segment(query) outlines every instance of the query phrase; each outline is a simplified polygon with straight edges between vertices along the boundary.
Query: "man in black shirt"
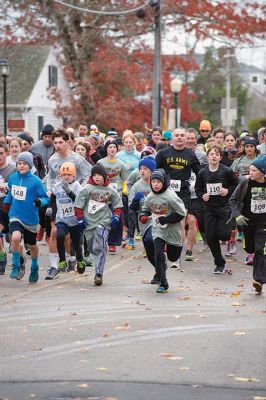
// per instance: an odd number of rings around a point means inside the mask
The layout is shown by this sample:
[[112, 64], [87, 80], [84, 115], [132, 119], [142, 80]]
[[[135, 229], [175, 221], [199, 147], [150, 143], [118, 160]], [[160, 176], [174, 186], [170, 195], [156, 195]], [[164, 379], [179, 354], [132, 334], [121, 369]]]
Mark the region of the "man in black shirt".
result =
[[[187, 212], [190, 207], [191, 196], [189, 180], [191, 179], [191, 170], [197, 175], [200, 169], [200, 164], [195, 154], [192, 150], [185, 148], [186, 140], [186, 131], [182, 128], [178, 128], [173, 131], [173, 138], [172, 145], [162, 150], [157, 154], [156, 159], [157, 168], [162, 168], [170, 175], [170, 189], [176, 192], [177, 196], [181, 198], [185, 206]], [[185, 219], [183, 219], [181, 224], [182, 242], [185, 238]]]
[[232, 225], [230, 221], [231, 210], [229, 204], [229, 199], [237, 185], [238, 181], [231, 169], [220, 163], [222, 156], [222, 150], [219, 146], [215, 145], [209, 149], [207, 153], [209, 165], [203, 168], [199, 173], [196, 181], [195, 188], [196, 194], [198, 198], [203, 200], [204, 220], [206, 239], [214, 258], [215, 266], [214, 273], [219, 274], [223, 273], [225, 268], [225, 260], [221, 253], [220, 241], [227, 241], [231, 238]]

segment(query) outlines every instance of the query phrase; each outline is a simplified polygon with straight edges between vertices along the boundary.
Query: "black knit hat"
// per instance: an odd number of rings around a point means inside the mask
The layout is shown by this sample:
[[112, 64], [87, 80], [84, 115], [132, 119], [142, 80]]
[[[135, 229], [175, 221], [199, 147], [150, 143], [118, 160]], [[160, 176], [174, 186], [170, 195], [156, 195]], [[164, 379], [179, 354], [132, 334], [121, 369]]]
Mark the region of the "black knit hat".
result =
[[92, 167], [91, 172], [91, 177], [93, 177], [93, 175], [97, 173], [98, 174], [103, 176], [105, 183], [107, 180], [107, 176], [105, 168], [100, 164], [96, 164]]
[[109, 145], [113, 144], [117, 147], [116, 148], [118, 152], [118, 146], [115, 140], [107, 140], [104, 145], [105, 154], [106, 152], [107, 154], [107, 149]]
[[25, 132], [23, 132], [17, 135], [17, 136], [23, 140], [28, 142], [31, 145], [34, 141], [32, 137]]
[[42, 127], [41, 138], [44, 135], [52, 135], [53, 131], [54, 131], [54, 127], [50, 124], [46, 124], [48, 125], [44, 125], [43, 129]]
[[169, 186], [170, 182], [170, 180], [169, 176], [165, 171], [165, 170], [160, 168], [153, 171], [151, 177], [151, 183], [153, 179], [157, 179], [161, 181], [163, 184], [163, 185], [162, 189], [158, 192], [154, 192], [154, 191], [151, 184], [151, 187], [152, 191], [157, 194], [164, 193], [162, 192], [166, 191]]

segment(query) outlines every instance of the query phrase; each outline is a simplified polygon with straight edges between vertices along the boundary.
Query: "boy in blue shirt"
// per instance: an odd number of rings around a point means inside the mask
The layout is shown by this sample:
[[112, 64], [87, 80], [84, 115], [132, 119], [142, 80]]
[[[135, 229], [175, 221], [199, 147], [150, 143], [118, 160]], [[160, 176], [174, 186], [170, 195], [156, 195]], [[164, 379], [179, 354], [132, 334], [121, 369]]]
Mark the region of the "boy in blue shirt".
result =
[[23, 275], [20, 270], [20, 243], [23, 236], [24, 243], [28, 245], [31, 255], [31, 272], [29, 278], [29, 283], [35, 283], [39, 280], [38, 267], [38, 247], [36, 243], [37, 229], [39, 221], [38, 208], [46, 205], [50, 202], [42, 181], [36, 176], [32, 174], [31, 169], [33, 166], [33, 155], [28, 152], [21, 152], [17, 158], [17, 171], [12, 174], [9, 178], [8, 183], [9, 190], [4, 201], [4, 209], [9, 215], [11, 239], [12, 251], [12, 269], [10, 275], [10, 279], [21, 279]]

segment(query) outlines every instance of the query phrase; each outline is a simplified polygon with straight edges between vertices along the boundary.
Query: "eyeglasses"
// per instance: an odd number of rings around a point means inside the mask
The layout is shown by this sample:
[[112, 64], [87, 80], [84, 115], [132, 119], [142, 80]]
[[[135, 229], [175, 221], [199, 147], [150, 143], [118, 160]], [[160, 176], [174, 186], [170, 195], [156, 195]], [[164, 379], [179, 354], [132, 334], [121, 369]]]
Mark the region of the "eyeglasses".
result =
[[201, 130], [201, 132], [206, 133], [211, 132], [208, 130]]

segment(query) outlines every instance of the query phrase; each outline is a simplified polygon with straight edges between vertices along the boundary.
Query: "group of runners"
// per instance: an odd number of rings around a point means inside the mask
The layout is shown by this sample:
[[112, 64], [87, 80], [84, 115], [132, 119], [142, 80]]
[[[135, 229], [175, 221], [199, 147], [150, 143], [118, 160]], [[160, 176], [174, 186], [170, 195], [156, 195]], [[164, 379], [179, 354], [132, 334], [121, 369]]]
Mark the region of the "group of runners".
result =
[[[180, 128], [162, 132], [160, 128], [137, 132], [127, 129], [120, 136], [113, 127], [105, 135], [99, 131], [96, 125], [81, 123], [76, 132], [73, 128], [56, 129], [50, 124], [43, 126], [39, 142], [34, 143], [30, 134], [24, 132], [15, 137], [0, 136], [0, 276], [6, 273], [8, 248], [12, 255], [10, 279], [19, 280], [25, 275], [26, 262], [25, 251], [31, 256], [29, 283], [36, 283], [39, 278], [38, 241], [46, 240], [50, 263], [45, 279], [52, 280], [62, 273], [73, 271], [83, 274], [87, 266], [95, 266], [94, 285], [102, 285], [107, 253], [115, 254], [119, 245], [128, 251], [135, 250], [135, 238], [142, 239], [145, 256], [155, 269], [150, 283], [155, 285], [158, 293], [167, 292], [169, 285], [167, 278], [167, 260], [173, 268], [180, 268], [181, 259], [194, 261], [193, 247], [200, 235], [203, 243], [201, 251], [211, 251], [214, 261], [213, 273], [222, 274], [226, 267], [226, 257], [232, 257], [236, 252], [236, 240], [241, 240], [247, 253], [246, 264], [253, 265], [253, 287], [257, 293], [261, 293], [266, 279], [266, 128], [261, 128], [257, 133], [231, 131], [227, 132], [221, 127], [212, 128], [210, 121], [202, 120], [198, 132], [192, 128]], [[221, 246], [224, 242], [226, 251], [224, 256]]]

